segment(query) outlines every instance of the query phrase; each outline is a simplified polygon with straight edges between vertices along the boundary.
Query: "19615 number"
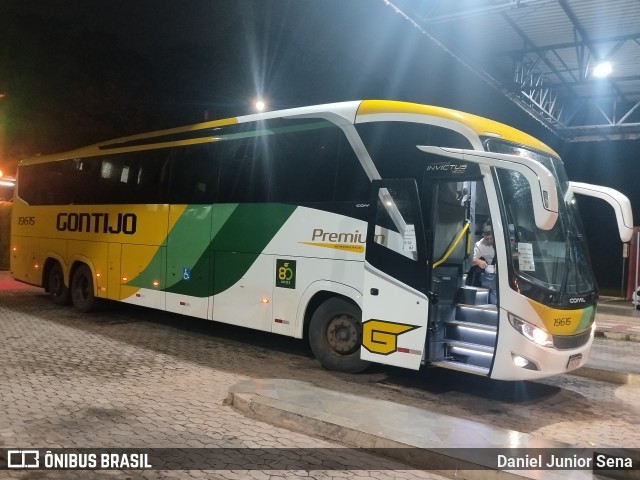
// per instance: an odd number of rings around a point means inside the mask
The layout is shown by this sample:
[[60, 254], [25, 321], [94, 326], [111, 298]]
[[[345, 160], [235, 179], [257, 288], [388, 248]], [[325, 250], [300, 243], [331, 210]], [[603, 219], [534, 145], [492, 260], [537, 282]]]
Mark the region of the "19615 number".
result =
[[30, 226], [35, 225], [35, 217], [31, 216], [19, 216], [17, 220], [18, 225], [26, 226]]
[[558, 319], [554, 319], [554, 327], [569, 326], [572, 324], [571, 318], [556, 318]]

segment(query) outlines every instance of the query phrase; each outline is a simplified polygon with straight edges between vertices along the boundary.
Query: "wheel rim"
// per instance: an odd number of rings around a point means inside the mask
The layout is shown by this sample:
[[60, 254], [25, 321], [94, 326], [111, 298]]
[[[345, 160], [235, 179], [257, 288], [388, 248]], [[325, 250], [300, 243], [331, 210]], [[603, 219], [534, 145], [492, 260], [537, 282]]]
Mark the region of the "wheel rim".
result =
[[80, 275], [76, 282], [76, 287], [74, 291], [76, 300], [83, 304], [88, 298], [89, 284], [88, 279], [84, 275]]
[[51, 294], [55, 296], [59, 296], [62, 292], [63, 288], [63, 284], [61, 271], [55, 267], [51, 274], [49, 282], [49, 286]]
[[356, 351], [359, 347], [359, 324], [356, 318], [347, 314], [340, 314], [331, 319], [327, 327], [327, 342], [331, 350], [336, 353], [342, 355], [347, 355]]

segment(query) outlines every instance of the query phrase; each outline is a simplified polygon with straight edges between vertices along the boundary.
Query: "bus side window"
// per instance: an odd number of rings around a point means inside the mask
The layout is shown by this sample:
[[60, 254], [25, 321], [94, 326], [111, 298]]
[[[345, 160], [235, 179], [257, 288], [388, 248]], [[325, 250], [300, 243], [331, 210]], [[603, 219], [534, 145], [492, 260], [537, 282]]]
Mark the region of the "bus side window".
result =
[[269, 172], [266, 167], [270, 162], [270, 139], [264, 136], [225, 140], [217, 145], [216, 153], [220, 162], [220, 172], [219, 189], [217, 201], [221, 203], [240, 203], [263, 202], [267, 201], [269, 188]]
[[319, 202], [329, 202], [334, 200], [337, 165], [337, 157], [338, 139], [336, 129], [330, 129], [326, 129], [287, 133], [277, 135], [272, 142], [270, 184], [269, 200], [275, 202], [292, 202], [301, 204]]
[[170, 149], [159, 149], [135, 154], [135, 162], [132, 163], [133, 171], [131, 186], [136, 203], [166, 203], [165, 194], [167, 190], [169, 161]]
[[77, 187], [75, 180], [73, 160], [65, 160], [63, 161], [33, 165], [21, 168], [21, 181], [19, 194], [24, 200], [33, 205], [52, 205], [57, 204], [64, 205], [72, 203], [73, 193]]
[[348, 140], [340, 133], [338, 148], [336, 153], [337, 159], [337, 171], [335, 200], [342, 202], [368, 202], [370, 194], [371, 182]]
[[98, 178], [97, 163], [92, 159], [80, 159], [73, 160], [73, 166], [71, 175], [74, 186], [73, 191], [69, 192], [71, 196], [70, 203], [77, 204], [87, 204], [96, 203], [96, 196], [99, 193], [97, 187]]
[[219, 167], [219, 161], [213, 153], [211, 144], [204, 144], [194, 146], [178, 147], [172, 150], [170, 158], [171, 165], [169, 198], [171, 203], [180, 204], [209, 204], [214, 202], [218, 183]]
[[216, 147], [221, 160], [220, 192], [218, 198], [220, 202], [288, 202], [305, 205], [324, 202], [368, 200], [370, 183], [351, 146], [340, 129], [329, 122], [318, 121], [280, 120], [253, 126], [256, 130], [249, 130], [246, 137], [219, 142]]

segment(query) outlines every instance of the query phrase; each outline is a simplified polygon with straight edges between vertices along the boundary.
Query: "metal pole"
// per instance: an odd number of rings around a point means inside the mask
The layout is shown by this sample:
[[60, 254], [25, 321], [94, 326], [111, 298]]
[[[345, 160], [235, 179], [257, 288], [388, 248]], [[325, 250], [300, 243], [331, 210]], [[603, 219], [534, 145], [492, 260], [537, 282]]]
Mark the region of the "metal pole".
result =
[[622, 266], [621, 287], [621, 298], [624, 299], [626, 298], [625, 291], [625, 277], [626, 261], [628, 256], [626, 253], [628, 249], [628, 245], [627, 244], [623, 244]]
[[633, 294], [635, 295], [634, 299], [633, 304], [636, 309], [638, 308], [638, 297], [637, 293], [638, 289], [638, 256], [640, 253], [640, 232], [639, 230], [636, 234], [636, 280], [635, 287], [633, 290]]

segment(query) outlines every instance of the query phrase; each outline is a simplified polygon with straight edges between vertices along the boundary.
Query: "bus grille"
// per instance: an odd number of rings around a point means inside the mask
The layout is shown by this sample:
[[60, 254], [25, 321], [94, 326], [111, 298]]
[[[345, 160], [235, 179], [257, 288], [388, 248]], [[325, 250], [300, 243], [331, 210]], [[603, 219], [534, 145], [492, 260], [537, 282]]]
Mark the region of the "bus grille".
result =
[[553, 338], [554, 347], [559, 350], [567, 350], [571, 349], [578, 348], [586, 344], [589, 340], [591, 333], [591, 329], [587, 329], [586, 331], [574, 336], [562, 336], [554, 335]]

